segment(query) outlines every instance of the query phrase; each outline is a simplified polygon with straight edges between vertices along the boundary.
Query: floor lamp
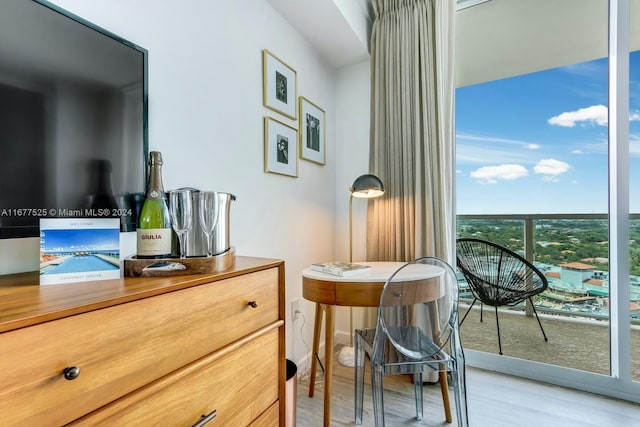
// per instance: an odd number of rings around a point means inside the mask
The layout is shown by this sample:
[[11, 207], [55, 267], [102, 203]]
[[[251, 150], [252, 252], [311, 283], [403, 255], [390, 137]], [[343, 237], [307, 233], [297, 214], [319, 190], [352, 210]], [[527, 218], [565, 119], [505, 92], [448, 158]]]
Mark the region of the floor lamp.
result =
[[[377, 176], [370, 174], [365, 174], [358, 177], [350, 188], [349, 211], [349, 263], [353, 262], [353, 254], [352, 248], [353, 244], [352, 231], [352, 206], [353, 198], [373, 198], [381, 196], [385, 193], [382, 181]], [[341, 364], [345, 366], [351, 367], [355, 366], [355, 361], [353, 343], [353, 310], [351, 306], [349, 309], [349, 324], [350, 342], [349, 347], [343, 347], [338, 355], [338, 359]]]

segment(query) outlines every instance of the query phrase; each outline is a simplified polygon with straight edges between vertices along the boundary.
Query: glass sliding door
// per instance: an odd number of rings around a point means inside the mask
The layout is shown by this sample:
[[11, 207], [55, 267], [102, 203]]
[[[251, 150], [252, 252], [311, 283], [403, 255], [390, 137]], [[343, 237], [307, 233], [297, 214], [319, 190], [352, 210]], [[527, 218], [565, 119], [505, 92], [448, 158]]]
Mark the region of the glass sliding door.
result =
[[629, 224], [629, 249], [630, 281], [629, 285], [630, 301], [629, 305], [631, 374], [631, 379], [636, 382], [640, 381], [640, 0], [630, 0], [629, 51], [629, 87], [628, 98], [630, 114], [629, 127], [629, 195], [631, 216]]
[[[524, 255], [543, 271], [549, 282], [549, 289], [533, 301], [550, 341], [545, 343], [527, 305], [519, 305], [499, 313], [504, 356], [497, 355], [497, 329], [490, 316], [479, 322], [479, 311], [467, 318], [461, 328], [468, 364], [640, 403], [640, 0], [585, 0], [578, 3], [566, 0], [523, 0], [516, 2], [491, 2], [458, 12], [457, 28], [470, 26], [467, 39], [464, 31], [457, 32], [457, 53], [465, 58], [458, 61], [456, 190], [459, 237], [472, 236], [494, 241]], [[474, 297], [461, 278], [461, 312], [469, 306]], [[487, 9], [470, 19], [464, 14], [487, 5]], [[535, 29], [545, 28], [544, 35]]]
[[[576, 8], [573, 2], [561, 1], [548, 8], [549, 2], [519, 2], [528, 10], [519, 10], [512, 3], [513, 13], [525, 13], [529, 20], [540, 19], [547, 31], [543, 38], [532, 34], [530, 38], [546, 44], [547, 56], [519, 58], [530, 63], [529, 71], [521, 63], [516, 75], [495, 74], [500, 78], [458, 87], [456, 95], [456, 124], [458, 237], [476, 237], [497, 243], [525, 256], [541, 270], [550, 286], [533, 301], [549, 340], [545, 342], [535, 317], [525, 303], [498, 309], [503, 354], [510, 357], [603, 375], [610, 375], [609, 316], [608, 125], [607, 1], [588, 0]], [[482, 313], [477, 302], [460, 329], [466, 349], [498, 355], [497, 326], [493, 307], [485, 307]], [[462, 317], [474, 297], [462, 280]], [[519, 30], [525, 32], [536, 28], [523, 25]]]

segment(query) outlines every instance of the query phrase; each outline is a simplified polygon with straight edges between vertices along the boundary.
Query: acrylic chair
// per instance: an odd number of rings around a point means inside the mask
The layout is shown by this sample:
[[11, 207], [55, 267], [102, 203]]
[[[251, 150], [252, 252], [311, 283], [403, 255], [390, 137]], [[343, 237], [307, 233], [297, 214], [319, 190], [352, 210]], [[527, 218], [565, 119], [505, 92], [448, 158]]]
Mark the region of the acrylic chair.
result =
[[355, 370], [355, 424], [362, 424], [364, 389], [365, 354], [370, 361], [374, 419], [376, 427], [384, 427], [383, 379], [384, 375], [412, 374], [416, 404], [416, 418], [420, 420], [423, 416], [423, 373], [438, 372], [443, 400], [446, 422], [452, 422], [448, 395], [447, 372], [451, 373], [455, 399], [458, 426], [468, 426], [464, 355], [458, 328], [458, 285], [455, 271], [448, 263], [436, 257], [423, 257], [403, 265], [385, 283], [379, 304], [377, 327], [373, 329], [356, 329], [355, 334], [356, 365]]
[[473, 301], [467, 310], [460, 323], [463, 323], [474, 304], [479, 300], [481, 304], [481, 313], [480, 320], [482, 321], [483, 304], [493, 306], [495, 310], [499, 352], [502, 356], [502, 351], [498, 310], [498, 306], [512, 306], [529, 299], [545, 341], [548, 340], [533, 303], [532, 297], [541, 293], [548, 288], [548, 282], [545, 276], [534, 265], [518, 254], [498, 244], [477, 238], [459, 238], [456, 243], [457, 261], [457, 266], [464, 276], [474, 297]]

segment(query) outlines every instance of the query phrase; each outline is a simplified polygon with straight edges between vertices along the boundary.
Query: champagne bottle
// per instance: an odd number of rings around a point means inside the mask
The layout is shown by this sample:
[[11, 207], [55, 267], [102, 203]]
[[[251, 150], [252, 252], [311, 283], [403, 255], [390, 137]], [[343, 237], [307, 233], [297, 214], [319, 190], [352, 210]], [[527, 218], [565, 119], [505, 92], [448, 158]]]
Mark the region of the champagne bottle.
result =
[[161, 171], [162, 164], [162, 157], [160, 152], [152, 151], [149, 157], [149, 180], [147, 186], [146, 196], [138, 219], [137, 236], [137, 258], [169, 258], [171, 255], [171, 228], [170, 217], [165, 194], [163, 187]]

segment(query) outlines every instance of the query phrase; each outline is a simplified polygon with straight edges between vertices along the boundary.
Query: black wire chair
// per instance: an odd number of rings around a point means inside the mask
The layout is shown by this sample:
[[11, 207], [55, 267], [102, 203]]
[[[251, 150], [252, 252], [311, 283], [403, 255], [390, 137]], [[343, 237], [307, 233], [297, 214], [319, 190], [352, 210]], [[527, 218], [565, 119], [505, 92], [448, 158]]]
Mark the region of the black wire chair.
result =
[[456, 244], [456, 263], [458, 268], [464, 276], [475, 298], [459, 324], [462, 324], [476, 301], [481, 300], [481, 322], [483, 303], [495, 307], [496, 324], [498, 336], [499, 354], [503, 354], [502, 352], [498, 311], [498, 306], [513, 306], [525, 300], [529, 300], [545, 340], [548, 341], [531, 297], [542, 293], [548, 286], [548, 282], [545, 276], [531, 263], [513, 251], [492, 242], [474, 238], [459, 238]]

